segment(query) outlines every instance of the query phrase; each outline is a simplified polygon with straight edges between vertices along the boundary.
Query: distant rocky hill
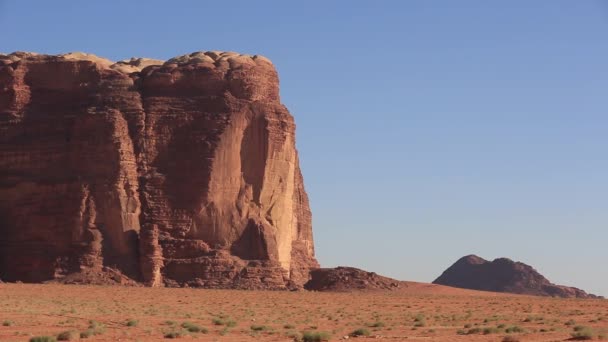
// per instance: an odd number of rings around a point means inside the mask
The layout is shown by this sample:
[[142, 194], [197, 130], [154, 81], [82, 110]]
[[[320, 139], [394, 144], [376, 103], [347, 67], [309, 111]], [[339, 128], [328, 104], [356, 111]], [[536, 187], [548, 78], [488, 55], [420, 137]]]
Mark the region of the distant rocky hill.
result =
[[312, 270], [310, 274], [311, 278], [304, 286], [306, 290], [321, 291], [342, 291], [365, 290], [394, 290], [403, 286], [400, 281], [379, 275], [373, 272], [369, 272], [359, 269], [351, 267], [338, 267], [334, 268], [321, 268]]
[[548, 296], [568, 298], [601, 298], [601, 297], [587, 293], [581, 289], [553, 284], [529, 265], [520, 262], [516, 262], [506, 258], [498, 258], [491, 262], [475, 255], [469, 255], [460, 259], [445, 271], [432, 283], [456, 287], [477, 290], [543, 296]]

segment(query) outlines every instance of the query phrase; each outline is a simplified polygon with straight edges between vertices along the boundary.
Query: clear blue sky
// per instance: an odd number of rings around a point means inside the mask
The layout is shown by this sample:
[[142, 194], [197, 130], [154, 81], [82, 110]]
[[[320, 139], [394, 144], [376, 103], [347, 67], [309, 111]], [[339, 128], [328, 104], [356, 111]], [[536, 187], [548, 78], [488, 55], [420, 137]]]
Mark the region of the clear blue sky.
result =
[[406, 280], [431, 281], [461, 256], [474, 253], [488, 259], [505, 256], [531, 264], [553, 281], [608, 296], [608, 47], [608, 2], [586, 0], [506, 1], [212, 1], [120, 1], [0, 1], [0, 51], [24, 50], [51, 53], [86, 51], [116, 60], [138, 55], [163, 59], [197, 50], [226, 50], [265, 55], [274, 61], [280, 74], [282, 99], [296, 118], [302, 167], [313, 210], [317, 257], [324, 266], [351, 265]]

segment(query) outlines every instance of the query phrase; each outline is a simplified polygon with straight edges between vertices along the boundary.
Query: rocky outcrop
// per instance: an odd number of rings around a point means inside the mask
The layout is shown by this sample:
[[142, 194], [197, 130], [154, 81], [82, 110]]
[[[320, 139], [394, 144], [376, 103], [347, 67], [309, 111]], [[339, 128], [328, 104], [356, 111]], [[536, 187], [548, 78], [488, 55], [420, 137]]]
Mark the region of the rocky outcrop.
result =
[[314, 254], [310, 211], [295, 148], [295, 123], [287, 109], [280, 103], [277, 72], [268, 58], [227, 52], [198, 52], [164, 61], [136, 58], [115, 63], [90, 54], [76, 53], [55, 56], [19, 52], [0, 56], [0, 278], [6, 281], [41, 282], [80, 274], [87, 279], [89, 274], [111, 270], [148, 285], [195, 286], [231, 288], [281, 288], [302, 286], [308, 279], [308, 269], [318, 267]]
[[311, 270], [311, 279], [304, 285], [305, 289], [315, 291], [342, 291], [365, 290], [396, 290], [403, 286], [400, 281], [382, 276], [373, 272], [369, 272], [359, 269], [351, 267], [337, 267], [335, 268], [322, 268]]
[[558, 285], [552, 283], [530, 266], [520, 262], [515, 262], [506, 258], [499, 258], [492, 261], [488, 261], [475, 255], [469, 255], [460, 259], [445, 271], [432, 283], [454, 287], [478, 290], [542, 296], [550, 296], [568, 298], [600, 298], [577, 288]]

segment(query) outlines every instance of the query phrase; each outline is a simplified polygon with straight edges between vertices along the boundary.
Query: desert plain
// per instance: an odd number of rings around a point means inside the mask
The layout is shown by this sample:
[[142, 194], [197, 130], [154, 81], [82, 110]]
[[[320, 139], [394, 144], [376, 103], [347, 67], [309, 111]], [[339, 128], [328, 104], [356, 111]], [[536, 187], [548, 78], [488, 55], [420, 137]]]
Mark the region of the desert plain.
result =
[[27, 341], [36, 336], [64, 337], [72, 340], [103, 341], [165, 341], [171, 338], [206, 341], [296, 341], [370, 339], [398, 341], [563, 341], [575, 338], [599, 340], [608, 338], [608, 299], [566, 299], [517, 295], [466, 290], [423, 283], [403, 282], [398, 290], [390, 291], [348, 292], [276, 291], [251, 291], [178, 288], [159, 288], [42, 284], [0, 284], [0, 341]]

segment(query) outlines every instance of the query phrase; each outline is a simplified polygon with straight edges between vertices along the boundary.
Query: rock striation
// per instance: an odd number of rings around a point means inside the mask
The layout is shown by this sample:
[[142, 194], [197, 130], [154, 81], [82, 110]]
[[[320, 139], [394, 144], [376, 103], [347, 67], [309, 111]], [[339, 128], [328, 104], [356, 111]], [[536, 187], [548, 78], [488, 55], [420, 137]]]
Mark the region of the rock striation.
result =
[[0, 280], [35, 282], [66, 279], [90, 282], [111, 278], [123, 284], [122, 276], [150, 286], [193, 286], [223, 288], [278, 289], [301, 286], [308, 281], [309, 269], [319, 267], [315, 259], [309, 206], [295, 147], [295, 126], [293, 118], [280, 101], [278, 77], [273, 64], [264, 57], [212, 51], [192, 53], [165, 61], [136, 58], [115, 63], [90, 54], [47, 55], [19, 52], [0, 56]]
[[520, 262], [515, 262], [506, 258], [499, 258], [492, 261], [488, 261], [475, 255], [469, 255], [460, 259], [445, 271], [432, 283], [467, 289], [541, 296], [549, 296], [567, 298], [601, 298], [577, 288], [558, 285], [552, 283], [530, 266]]
[[351, 267], [341, 267], [332, 268], [319, 268], [311, 271], [311, 279], [304, 285], [305, 289], [315, 291], [333, 291], [338, 292], [360, 290], [395, 290], [402, 287], [401, 282], [397, 280], [378, 275], [378, 274]]

